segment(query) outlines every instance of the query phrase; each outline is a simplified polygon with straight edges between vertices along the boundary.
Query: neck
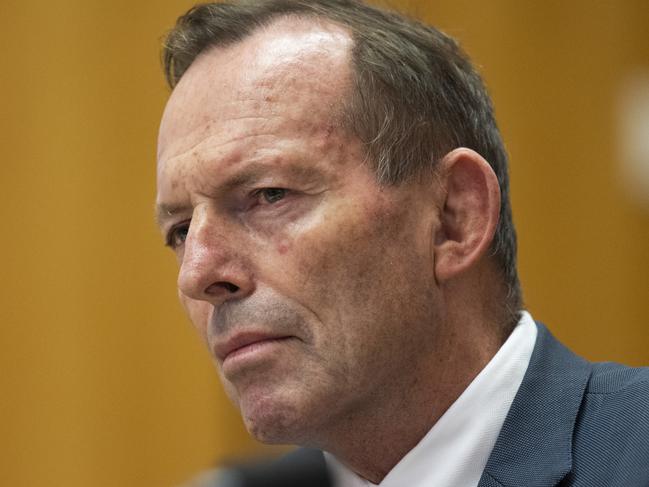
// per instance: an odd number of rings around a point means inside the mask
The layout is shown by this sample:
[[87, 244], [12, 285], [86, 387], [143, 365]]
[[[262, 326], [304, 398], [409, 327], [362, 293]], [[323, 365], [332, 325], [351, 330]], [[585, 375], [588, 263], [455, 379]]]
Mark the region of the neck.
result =
[[503, 343], [492, 330], [498, 329], [493, 325], [486, 326], [478, 321], [463, 321], [461, 326], [444, 326], [442, 336], [434, 337], [438, 347], [422, 364], [413, 364], [412, 369], [395, 384], [379, 391], [370, 403], [371, 410], [355, 411], [342, 419], [329, 437], [323, 448], [360, 476], [374, 483], [379, 483], [409, 451], [413, 449], [493, 357]]

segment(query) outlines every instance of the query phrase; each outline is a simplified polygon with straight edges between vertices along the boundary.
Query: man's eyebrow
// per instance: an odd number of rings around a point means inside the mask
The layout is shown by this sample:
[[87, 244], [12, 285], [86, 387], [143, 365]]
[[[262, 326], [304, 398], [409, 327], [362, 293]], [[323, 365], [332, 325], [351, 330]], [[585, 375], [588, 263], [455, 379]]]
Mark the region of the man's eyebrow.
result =
[[[253, 185], [269, 173], [280, 173], [285, 174], [301, 182], [310, 180], [322, 175], [322, 172], [313, 166], [307, 166], [296, 164], [287, 164], [280, 167], [263, 163], [253, 163], [223, 182], [218, 184], [213, 190], [214, 193], [226, 193], [241, 187], [249, 186]], [[161, 227], [170, 219], [179, 213], [191, 212], [191, 206], [160, 203], [155, 207], [155, 219], [158, 226]]]
[[278, 173], [287, 175], [299, 181], [305, 181], [321, 175], [321, 171], [312, 166], [308, 166], [297, 164], [288, 164], [280, 166], [264, 163], [252, 163], [220, 185], [220, 190], [227, 191], [235, 189], [244, 186], [252, 185], [269, 173]]
[[[220, 183], [211, 189], [211, 193], [221, 193], [231, 191], [239, 187], [252, 184], [263, 176], [269, 169], [266, 165], [260, 164], [255, 164], [244, 169], [225, 181]], [[158, 226], [162, 227], [166, 222], [177, 214], [192, 210], [189, 206], [172, 204], [158, 203], [155, 209], [155, 220]]]
[[171, 219], [175, 215], [179, 213], [183, 213], [191, 210], [191, 207], [183, 205], [170, 205], [163, 203], [158, 203], [155, 208], [155, 221], [159, 227], [163, 227], [167, 220]]

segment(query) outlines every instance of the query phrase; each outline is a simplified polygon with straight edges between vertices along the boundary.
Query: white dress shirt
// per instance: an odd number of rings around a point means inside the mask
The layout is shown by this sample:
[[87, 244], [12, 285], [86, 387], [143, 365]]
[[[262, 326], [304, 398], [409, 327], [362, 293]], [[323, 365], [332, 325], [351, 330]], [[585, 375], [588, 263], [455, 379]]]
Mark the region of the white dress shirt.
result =
[[[519, 322], [509, 337], [492, 359], [417, 445], [405, 455], [378, 485], [383, 487], [475, 487], [478, 483], [530, 361], [537, 334], [536, 325], [528, 312], [523, 311]], [[337, 460], [333, 455], [325, 453], [327, 464], [333, 475], [336, 487], [370, 487], [376, 485], [358, 476]]]

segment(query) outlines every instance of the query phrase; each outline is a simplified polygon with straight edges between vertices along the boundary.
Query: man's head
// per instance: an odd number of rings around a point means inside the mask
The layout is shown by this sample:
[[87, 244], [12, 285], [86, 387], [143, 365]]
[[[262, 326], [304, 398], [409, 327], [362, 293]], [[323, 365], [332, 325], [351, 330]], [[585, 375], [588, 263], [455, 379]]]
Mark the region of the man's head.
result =
[[250, 431], [263, 440], [326, 446], [360, 415], [389, 413], [420, 386], [421, 377], [432, 377], [455, 362], [475, 360], [461, 342], [483, 323], [502, 325], [491, 333], [501, 339], [520, 304], [515, 267], [515, 240], [507, 199], [506, 159], [487, 97], [477, 75], [454, 42], [433, 29], [350, 1], [326, 0], [312, 2], [275, 0], [227, 5], [204, 5], [191, 10], [168, 36], [164, 62], [173, 91], [161, 125], [158, 159], [158, 199], [160, 224], [180, 262], [179, 294], [191, 318], [214, 354], [227, 390], [238, 404]]
[[343, 102], [345, 124], [361, 141], [380, 182], [394, 184], [431, 170], [444, 155], [456, 147], [469, 147], [488, 160], [498, 178], [501, 194], [501, 206], [497, 231], [491, 248], [507, 288], [508, 325], [515, 323], [522, 299], [516, 266], [516, 236], [511, 214], [506, 152], [497, 127], [490, 99], [478, 74], [455, 40], [434, 28], [396, 13], [381, 10], [354, 0], [293, 0], [245, 1], [207, 4], [195, 7], [179, 18], [176, 26], [168, 35], [163, 53], [164, 68], [168, 83], [173, 88], [198, 55], [212, 46], [236, 43], [256, 30], [282, 16], [290, 15], [329, 20], [342, 26], [351, 35], [352, 88]]

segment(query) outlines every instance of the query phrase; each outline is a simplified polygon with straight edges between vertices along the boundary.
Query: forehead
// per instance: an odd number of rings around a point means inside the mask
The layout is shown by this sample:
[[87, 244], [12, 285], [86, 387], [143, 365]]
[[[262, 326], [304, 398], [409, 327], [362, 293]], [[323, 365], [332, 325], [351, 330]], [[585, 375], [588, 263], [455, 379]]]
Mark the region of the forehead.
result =
[[315, 20], [288, 17], [279, 19], [267, 27], [261, 28], [243, 41], [229, 46], [212, 48], [198, 56], [176, 86], [167, 104], [160, 127], [158, 154], [159, 162], [189, 151], [214, 134], [225, 140], [230, 130], [235, 138], [237, 131], [231, 129], [238, 124], [255, 121], [273, 125], [282, 122], [300, 123], [302, 130], [329, 122], [350, 86], [350, 67], [351, 37], [344, 29], [333, 24]]

